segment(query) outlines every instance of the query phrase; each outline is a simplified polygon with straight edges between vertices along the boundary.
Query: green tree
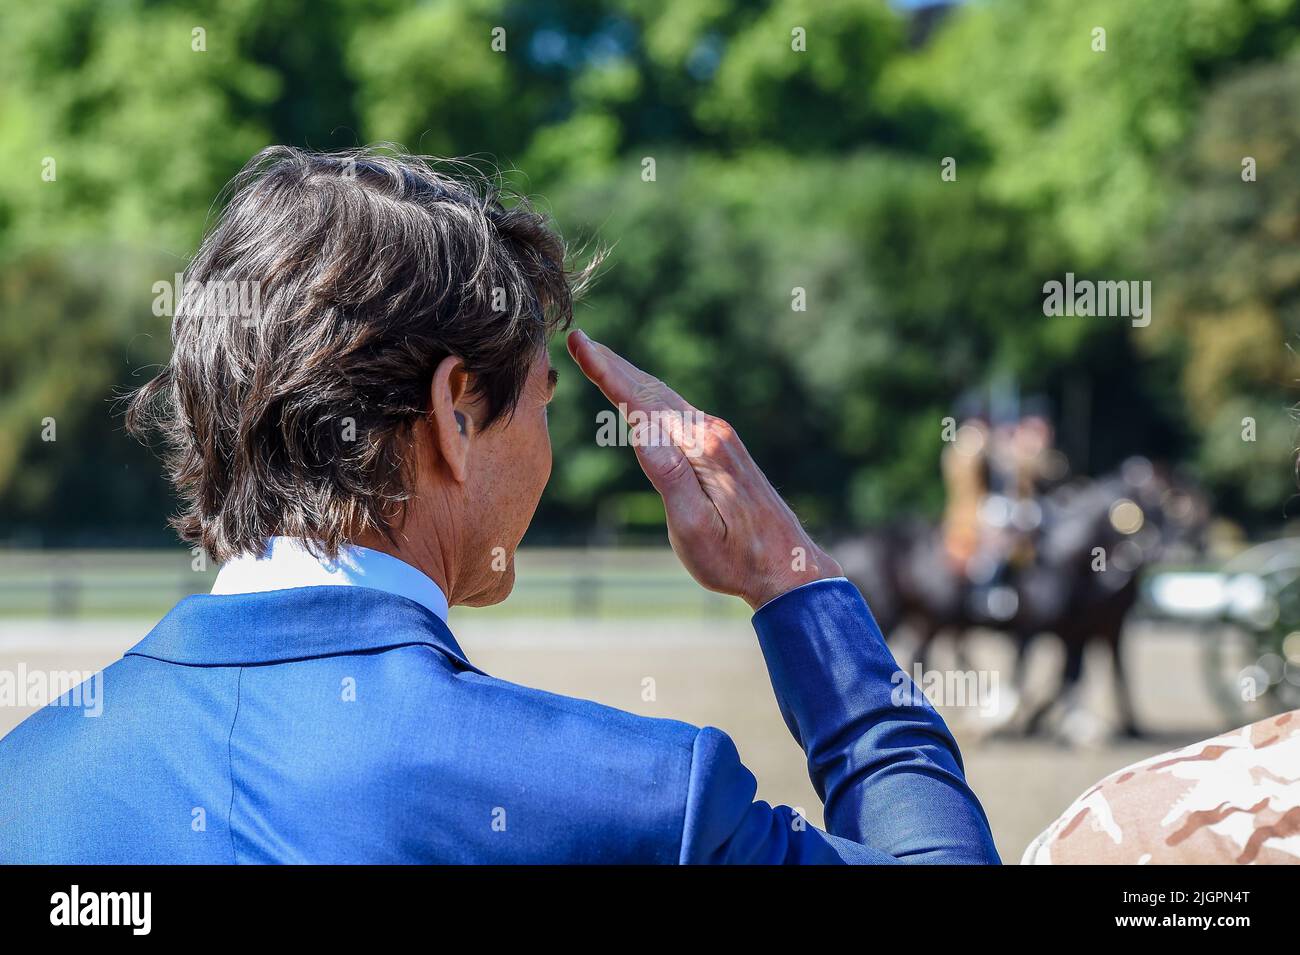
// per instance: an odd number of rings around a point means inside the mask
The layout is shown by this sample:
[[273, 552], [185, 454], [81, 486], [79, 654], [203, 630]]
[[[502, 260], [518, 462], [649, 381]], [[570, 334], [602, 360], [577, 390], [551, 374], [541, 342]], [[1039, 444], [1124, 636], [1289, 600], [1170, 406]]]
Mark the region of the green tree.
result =
[[1164, 322], [1154, 325], [1153, 350], [1177, 354], [1182, 360], [1186, 411], [1205, 438], [1200, 459], [1205, 474], [1225, 501], [1275, 521], [1296, 489], [1293, 472], [1295, 423], [1289, 409], [1297, 401], [1295, 347], [1300, 337], [1300, 128], [1278, 118], [1300, 116], [1300, 60], [1255, 66], [1223, 81], [1210, 96], [1194, 132], [1175, 165], [1177, 200], [1156, 246]]

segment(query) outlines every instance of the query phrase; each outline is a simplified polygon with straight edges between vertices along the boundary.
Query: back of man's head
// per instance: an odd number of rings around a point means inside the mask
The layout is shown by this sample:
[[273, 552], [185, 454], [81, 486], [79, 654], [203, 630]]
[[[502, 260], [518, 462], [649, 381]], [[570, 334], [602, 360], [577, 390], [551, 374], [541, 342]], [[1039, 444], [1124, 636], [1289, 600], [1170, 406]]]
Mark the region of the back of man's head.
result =
[[139, 435], [156, 426], [165, 439], [167, 464], [183, 505], [173, 524], [185, 540], [201, 545], [218, 561], [258, 549], [273, 533], [314, 540], [331, 555], [341, 543], [373, 532], [387, 533], [411, 491], [409, 465], [403, 455], [412, 424], [427, 412], [432, 371], [450, 354], [461, 358], [485, 409], [481, 429], [511, 415], [534, 360], [552, 332], [570, 322], [573, 292], [563, 242], [542, 217], [521, 199], [507, 206], [486, 178], [456, 163], [457, 177], [441, 174], [431, 162], [384, 148], [325, 154], [272, 146], [255, 156], [231, 184], [228, 202], [184, 275], [172, 326], [173, 354], [169, 365], [132, 398], [127, 425]]

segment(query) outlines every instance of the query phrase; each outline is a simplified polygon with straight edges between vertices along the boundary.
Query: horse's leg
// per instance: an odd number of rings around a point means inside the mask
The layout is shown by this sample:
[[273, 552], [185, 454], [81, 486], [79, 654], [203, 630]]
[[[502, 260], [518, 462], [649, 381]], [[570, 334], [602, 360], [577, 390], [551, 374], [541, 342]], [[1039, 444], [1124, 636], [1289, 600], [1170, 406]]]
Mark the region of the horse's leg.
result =
[[940, 628], [937, 622], [927, 616], [921, 618], [918, 622], [918, 642], [913, 655], [913, 661], [921, 667], [922, 672], [927, 671], [933, 649], [934, 642], [939, 632]]
[[964, 671], [970, 671], [974, 669], [971, 663], [966, 644], [970, 632], [960, 627], [952, 629], [953, 655], [957, 669]]
[[1130, 738], [1140, 738], [1142, 734], [1137, 722], [1131, 693], [1123, 660], [1122, 645], [1122, 621], [1113, 631], [1105, 635], [1106, 642], [1111, 655], [1117, 708], [1120, 715], [1120, 730], [1123, 735]]
[[1013, 686], [1017, 693], [1023, 698], [1028, 678], [1028, 666], [1029, 650], [1035, 638], [1035, 634], [1015, 633], [1012, 638], [1017, 641], [1016, 655], [1013, 668]]
[[1032, 712], [1026, 724], [1025, 735], [1033, 735], [1038, 732], [1045, 717], [1059, 705], [1069, 706], [1077, 692], [1083, 669], [1085, 643], [1083, 639], [1062, 637], [1065, 652], [1059, 688], [1056, 695], [1048, 698]]
[[995, 735], [1010, 735], [1016, 732], [1017, 722], [1026, 704], [1027, 664], [1029, 648], [1034, 636], [1012, 631], [1009, 635], [1015, 644], [1016, 654], [1011, 673], [1011, 685], [1007, 692], [1011, 699], [1004, 704], [1001, 700], [998, 704], [999, 718], [998, 723], [992, 731]]

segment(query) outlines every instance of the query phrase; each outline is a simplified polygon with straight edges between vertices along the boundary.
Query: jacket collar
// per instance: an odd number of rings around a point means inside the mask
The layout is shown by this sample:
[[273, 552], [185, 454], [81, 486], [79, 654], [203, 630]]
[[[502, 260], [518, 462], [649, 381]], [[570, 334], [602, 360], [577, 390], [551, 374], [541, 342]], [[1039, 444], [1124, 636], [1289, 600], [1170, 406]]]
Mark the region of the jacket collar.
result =
[[321, 585], [243, 594], [190, 596], [179, 602], [128, 655], [144, 656], [173, 663], [204, 666], [256, 665], [380, 650], [409, 645], [426, 645], [444, 654], [468, 670], [482, 672], [470, 664], [445, 623], [428, 608], [408, 598], [366, 587]]

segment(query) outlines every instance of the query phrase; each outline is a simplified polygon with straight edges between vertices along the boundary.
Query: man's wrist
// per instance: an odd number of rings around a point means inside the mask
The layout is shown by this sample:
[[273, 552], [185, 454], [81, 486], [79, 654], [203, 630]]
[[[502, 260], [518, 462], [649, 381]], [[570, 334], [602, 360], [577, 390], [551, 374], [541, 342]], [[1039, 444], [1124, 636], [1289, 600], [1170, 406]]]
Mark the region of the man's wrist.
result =
[[784, 598], [815, 584], [826, 584], [836, 582], [851, 583], [846, 576], [840, 575], [839, 576], [823, 577], [816, 580], [801, 584], [771, 598], [753, 610], [756, 615], [767, 607], [780, 601]]
[[818, 581], [843, 577], [844, 573], [837, 561], [820, 552], [815, 560], [810, 557], [805, 567], [798, 570], [790, 570], [765, 581], [761, 586], [742, 596], [755, 612], [773, 600], [795, 589]]

